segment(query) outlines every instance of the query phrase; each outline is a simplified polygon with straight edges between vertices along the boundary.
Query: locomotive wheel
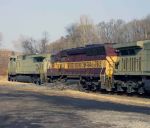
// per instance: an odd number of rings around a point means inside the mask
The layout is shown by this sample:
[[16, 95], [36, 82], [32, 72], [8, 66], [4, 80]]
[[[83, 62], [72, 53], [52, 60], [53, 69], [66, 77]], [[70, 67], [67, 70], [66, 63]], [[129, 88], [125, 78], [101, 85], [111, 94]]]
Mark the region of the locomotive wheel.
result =
[[14, 77], [13, 81], [16, 82], [16, 77]]
[[49, 78], [48, 81], [48, 83], [53, 83], [54, 82], [52, 78]]
[[41, 85], [41, 82], [40, 78], [36, 78], [34, 82], [36, 85]]
[[85, 83], [86, 84], [82, 84], [82, 86], [84, 90], [88, 90], [89, 88], [87, 84]]
[[143, 93], [144, 95], [145, 91], [143, 87], [139, 87], [141, 88], [138, 88], [138, 94], [142, 95]]
[[92, 82], [91, 90], [94, 91], [98, 91], [99, 90], [99, 86], [98, 83]]
[[116, 87], [116, 91], [119, 92], [123, 92], [124, 91], [121, 86], [122, 85], [117, 85]]
[[87, 89], [86, 81], [84, 79], [80, 79], [78, 86], [79, 91], [86, 91]]
[[10, 77], [10, 81], [14, 82], [13, 81], [13, 77]]
[[128, 94], [131, 94], [132, 92], [132, 86], [127, 86], [127, 90], [126, 90]]
[[91, 90], [94, 91], [98, 90], [97, 89], [97, 88], [95, 84], [92, 84]]
[[135, 91], [132, 85], [134, 84], [131, 82], [127, 82], [126, 85], [127, 83], [127, 88], [126, 92], [129, 94], [134, 93], [132, 92], [136, 92]]
[[92, 90], [92, 82], [88, 81], [86, 81], [85, 84], [85, 90], [90, 91]]

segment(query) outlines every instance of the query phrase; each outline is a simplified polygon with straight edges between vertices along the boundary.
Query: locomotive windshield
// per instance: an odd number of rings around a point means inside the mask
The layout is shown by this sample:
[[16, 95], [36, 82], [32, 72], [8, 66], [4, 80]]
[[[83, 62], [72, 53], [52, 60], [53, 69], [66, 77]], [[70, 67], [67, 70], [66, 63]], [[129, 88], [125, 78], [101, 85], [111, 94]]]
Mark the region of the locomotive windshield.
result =
[[10, 58], [10, 61], [16, 61], [16, 58]]

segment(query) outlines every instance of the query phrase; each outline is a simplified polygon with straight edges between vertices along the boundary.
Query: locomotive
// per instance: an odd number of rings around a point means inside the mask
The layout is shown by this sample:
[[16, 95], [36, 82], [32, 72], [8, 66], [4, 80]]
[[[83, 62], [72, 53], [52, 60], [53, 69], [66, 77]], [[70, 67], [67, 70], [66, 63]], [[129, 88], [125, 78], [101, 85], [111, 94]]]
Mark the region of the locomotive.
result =
[[51, 66], [47, 71], [47, 77], [48, 77], [50, 81], [52, 81], [56, 79], [61, 79], [65, 80], [72, 79], [78, 79], [83, 88], [87, 89], [88, 90], [97, 90], [100, 88], [102, 88], [110, 91], [112, 87], [113, 71], [115, 64], [117, 60], [117, 54], [116, 54], [114, 49], [111, 44], [91, 44], [93, 45], [88, 45], [84, 47], [70, 49], [61, 51], [58, 53], [52, 56], [51, 60]]
[[[57, 80], [61, 80], [65, 81], [71, 79], [77, 79], [81, 87], [87, 90], [103, 90], [119, 92], [123, 92], [132, 93], [136, 92], [142, 94], [146, 92], [150, 92], [150, 60], [149, 55], [150, 57], [150, 40], [146, 40], [144, 41], [140, 41], [128, 43], [123, 43], [111, 44], [107, 43], [103, 44], [96, 44], [86, 45], [85, 47], [81, 47], [63, 50], [55, 54], [40, 55], [26, 55], [26, 60], [24, 60], [24, 55], [16, 58], [10, 58], [8, 74], [8, 79], [11, 80], [23, 81], [26, 79], [31, 79], [28, 81], [41, 84], [43, 82], [52, 82]], [[40, 61], [34, 61], [38, 59]], [[32, 68], [31, 65], [35, 65]], [[28, 61], [29, 58], [30, 64]]]
[[114, 47], [117, 50], [118, 54], [118, 60], [115, 67], [113, 75], [114, 77], [114, 85], [117, 91], [125, 91], [128, 93], [137, 92], [141, 94], [143, 94], [146, 90], [146, 92], [150, 92], [150, 40], [144, 40], [146, 41], [141, 41], [130, 43], [125, 43], [115, 44]]
[[46, 82], [47, 79], [46, 74], [49, 62], [50, 56], [50, 54], [38, 54], [36, 55], [22, 55], [15, 57], [10, 57], [9, 63], [8, 66], [8, 80], [11, 81], [29, 82], [34, 82], [32, 83], [40, 84], [44, 82]]

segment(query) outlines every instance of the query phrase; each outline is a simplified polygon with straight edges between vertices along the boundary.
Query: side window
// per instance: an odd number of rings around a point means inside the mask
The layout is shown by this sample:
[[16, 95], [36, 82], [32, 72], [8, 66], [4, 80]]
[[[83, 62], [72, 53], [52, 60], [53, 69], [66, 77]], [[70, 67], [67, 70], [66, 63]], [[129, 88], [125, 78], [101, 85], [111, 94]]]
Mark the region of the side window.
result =
[[10, 58], [11, 63], [12, 62], [16, 62], [16, 58]]
[[39, 62], [43, 62], [44, 58], [45, 57], [35, 57], [34, 59], [33, 57], [33, 62], [36, 62], [34, 63]]
[[119, 51], [119, 54], [123, 56], [131, 55], [135, 55], [142, 49], [138, 48], [125, 48], [127, 49], [123, 49]]

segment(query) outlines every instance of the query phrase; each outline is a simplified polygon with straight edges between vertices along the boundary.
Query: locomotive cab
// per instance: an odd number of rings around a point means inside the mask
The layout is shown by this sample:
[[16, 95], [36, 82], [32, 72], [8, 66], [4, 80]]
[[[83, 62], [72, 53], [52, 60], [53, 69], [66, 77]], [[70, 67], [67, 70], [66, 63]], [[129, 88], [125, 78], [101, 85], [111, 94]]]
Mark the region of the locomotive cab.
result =
[[35, 55], [21, 55], [14, 58], [11, 57], [9, 62], [8, 69], [8, 80], [14, 81], [27, 82], [32, 82], [38, 84], [40, 84], [46, 81], [47, 79], [47, 69], [49, 64], [50, 54], [37, 54]]

